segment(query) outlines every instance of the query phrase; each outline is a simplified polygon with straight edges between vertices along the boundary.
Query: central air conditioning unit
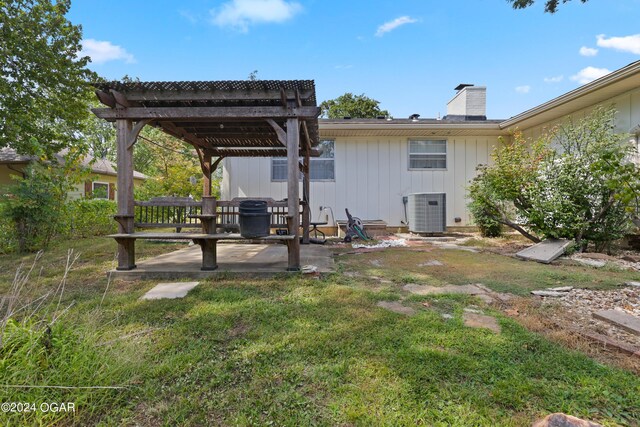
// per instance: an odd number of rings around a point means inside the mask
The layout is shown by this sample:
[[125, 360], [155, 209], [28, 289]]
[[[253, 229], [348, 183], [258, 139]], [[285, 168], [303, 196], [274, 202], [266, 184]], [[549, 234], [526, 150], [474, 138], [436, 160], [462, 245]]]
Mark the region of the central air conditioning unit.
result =
[[415, 193], [408, 195], [408, 227], [410, 232], [419, 233], [442, 233], [446, 231], [446, 193]]

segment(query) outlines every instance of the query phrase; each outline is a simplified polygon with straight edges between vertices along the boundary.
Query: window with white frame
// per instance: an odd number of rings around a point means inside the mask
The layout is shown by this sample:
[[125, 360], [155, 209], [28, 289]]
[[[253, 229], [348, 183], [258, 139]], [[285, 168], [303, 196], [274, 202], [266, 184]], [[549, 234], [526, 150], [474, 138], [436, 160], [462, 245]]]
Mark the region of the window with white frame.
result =
[[409, 169], [447, 169], [447, 140], [409, 140]]
[[[310, 157], [310, 181], [326, 181], [335, 179], [335, 144], [333, 140], [321, 140], [317, 148], [320, 152], [320, 157]], [[272, 158], [271, 169], [272, 181], [286, 181], [288, 172], [287, 162], [287, 158]]]
[[107, 183], [97, 182], [93, 182], [92, 187], [92, 198], [97, 199], [109, 199], [109, 184]]

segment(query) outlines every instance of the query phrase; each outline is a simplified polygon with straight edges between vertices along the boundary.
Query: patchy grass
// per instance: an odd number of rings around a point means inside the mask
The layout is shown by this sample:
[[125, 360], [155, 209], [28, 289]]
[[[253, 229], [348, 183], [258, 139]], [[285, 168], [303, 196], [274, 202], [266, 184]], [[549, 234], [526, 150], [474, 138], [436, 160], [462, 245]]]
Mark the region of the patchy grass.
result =
[[[344, 270], [352, 271], [365, 276], [376, 276], [398, 283], [418, 283], [436, 286], [448, 284], [461, 285], [473, 283], [482, 283], [496, 291], [513, 293], [519, 295], [526, 295], [532, 290], [561, 286], [572, 286], [582, 288], [613, 288], [631, 280], [638, 280], [638, 272], [610, 268], [602, 269], [576, 265], [548, 265], [532, 262], [526, 262], [513, 258], [491, 253], [474, 253], [458, 250], [433, 249], [427, 252], [413, 251], [401, 248], [391, 248], [384, 251], [361, 254], [344, 259]], [[428, 260], [439, 260], [443, 266], [419, 266]]]
[[[548, 341], [496, 312], [503, 331], [501, 335], [462, 326], [462, 309], [474, 300], [467, 296], [410, 297], [403, 302], [419, 311], [414, 317], [404, 317], [374, 306], [379, 300], [406, 298], [399, 285], [407, 281], [460, 284], [480, 281], [492, 287], [521, 291], [527, 281], [543, 271], [537, 265], [458, 251], [415, 252], [404, 249], [341, 257], [340, 271], [363, 274], [352, 278], [339, 273], [317, 280], [295, 276], [261, 279], [223, 278], [205, 281], [182, 300], [139, 301], [139, 297], [156, 283], [113, 282], [102, 304], [106, 281], [104, 271], [111, 266], [113, 247], [94, 240], [72, 242], [79, 252], [92, 253], [81, 266], [82, 274], [70, 274], [65, 300], [76, 300], [60, 325], [54, 337], [64, 339], [68, 350], [52, 352], [58, 358], [35, 378], [0, 371], [0, 382], [67, 382], [73, 385], [114, 385], [127, 387], [119, 392], [67, 390], [61, 392], [1, 389], [3, 401], [76, 401], [76, 414], [13, 414], [6, 422], [123, 425], [419, 425], [489, 425], [523, 426], [548, 413], [559, 411], [609, 424], [637, 425], [640, 414], [640, 377], [599, 363], [584, 355]], [[34, 288], [32, 296], [52, 285], [63, 267], [68, 244], [57, 247], [46, 255], [41, 280]], [[591, 273], [589, 269], [563, 266], [550, 268], [564, 280], [594, 280], [602, 273], [602, 281], [592, 286], [611, 286], [626, 274], [618, 272]], [[0, 257], [0, 287], [6, 287], [18, 258]], [[148, 255], [167, 250], [170, 246], [139, 245], [139, 254]], [[418, 262], [434, 258], [444, 262], [444, 267], [415, 267]], [[77, 375], [62, 365], [78, 360], [85, 367]], [[373, 280], [371, 276], [390, 279], [390, 283]], [[381, 268], [369, 263], [373, 259], [381, 260]], [[445, 321], [440, 313], [453, 314], [453, 318]], [[421, 304], [427, 301], [433, 308], [428, 310]], [[556, 276], [536, 281], [556, 281]]]

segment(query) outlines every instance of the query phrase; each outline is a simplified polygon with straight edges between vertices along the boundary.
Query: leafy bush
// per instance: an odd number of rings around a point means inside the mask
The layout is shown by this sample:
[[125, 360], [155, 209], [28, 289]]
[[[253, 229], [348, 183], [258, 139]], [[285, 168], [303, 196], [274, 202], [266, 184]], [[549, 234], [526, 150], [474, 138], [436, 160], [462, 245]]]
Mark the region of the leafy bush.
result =
[[480, 169], [480, 173], [472, 182], [469, 190], [471, 201], [470, 207], [478, 223], [490, 226], [495, 222], [509, 226], [534, 241], [539, 241], [538, 237], [574, 239], [578, 247], [583, 249], [591, 242], [598, 251], [607, 250], [611, 242], [620, 238], [628, 231], [634, 209], [633, 203], [640, 191], [640, 168], [631, 160], [636, 154], [636, 148], [627, 142], [628, 136], [612, 133], [615, 110], [599, 108], [579, 122], [571, 121], [533, 142], [529, 142], [516, 133], [512, 142], [496, 149], [493, 154], [494, 164]]
[[83, 237], [100, 236], [117, 232], [117, 225], [112, 216], [116, 214], [117, 210], [117, 206], [115, 202], [110, 200], [92, 199], [82, 199], [73, 201], [67, 203], [67, 210], [69, 221], [69, 231], [71, 236], [76, 237]]
[[5, 211], [6, 207], [6, 203], [0, 202], [0, 254], [10, 253], [16, 250], [17, 246], [17, 238], [15, 225], [13, 223], [9, 218], [7, 213]]
[[71, 176], [68, 170], [48, 164], [33, 163], [25, 169], [25, 177], [16, 179], [15, 183], [7, 188], [6, 193], [0, 197], [0, 252], [11, 252], [17, 250], [21, 252], [34, 252], [46, 248], [53, 239], [59, 237], [86, 237], [109, 234], [117, 230], [116, 224], [112, 217], [116, 212], [115, 201], [94, 199], [67, 201], [67, 195], [81, 175]]
[[16, 178], [16, 183], [10, 186], [3, 198], [3, 215], [15, 228], [18, 249], [22, 252], [29, 251], [36, 251], [47, 247], [53, 237], [60, 232], [64, 225], [65, 203], [66, 195], [70, 188], [70, 182], [67, 178], [63, 169], [52, 165], [45, 165], [34, 162], [25, 169], [25, 178]]
[[473, 188], [474, 193], [471, 201], [468, 206], [471, 214], [472, 214], [474, 222], [478, 228], [482, 236], [492, 238], [502, 236], [502, 224], [496, 218], [496, 214], [492, 211], [491, 204], [487, 202], [487, 198], [482, 196], [480, 192], [481, 187], [477, 186]]

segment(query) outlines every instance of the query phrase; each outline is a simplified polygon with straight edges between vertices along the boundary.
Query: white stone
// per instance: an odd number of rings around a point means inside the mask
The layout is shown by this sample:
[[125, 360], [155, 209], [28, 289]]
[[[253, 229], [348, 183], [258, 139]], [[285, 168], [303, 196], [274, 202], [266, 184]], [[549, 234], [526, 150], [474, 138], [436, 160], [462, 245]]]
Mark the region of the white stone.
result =
[[593, 267], [598, 268], [604, 267], [606, 265], [606, 261], [600, 260], [591, 259], [583, 258], [571, 258], [575, 261], [581, 264]]
[[571, 286], [567, 286], [563, 287], [547, 288], [548, 291], [567, 292], [571, 291], [574, 288]]
[[551, 291], [544, 290], [540, 290], [538, 291], [531, 291], [531, 294], [538, 296], [549, 297], [561, 297], [567, 295], [567, 293], [565, 292]]

